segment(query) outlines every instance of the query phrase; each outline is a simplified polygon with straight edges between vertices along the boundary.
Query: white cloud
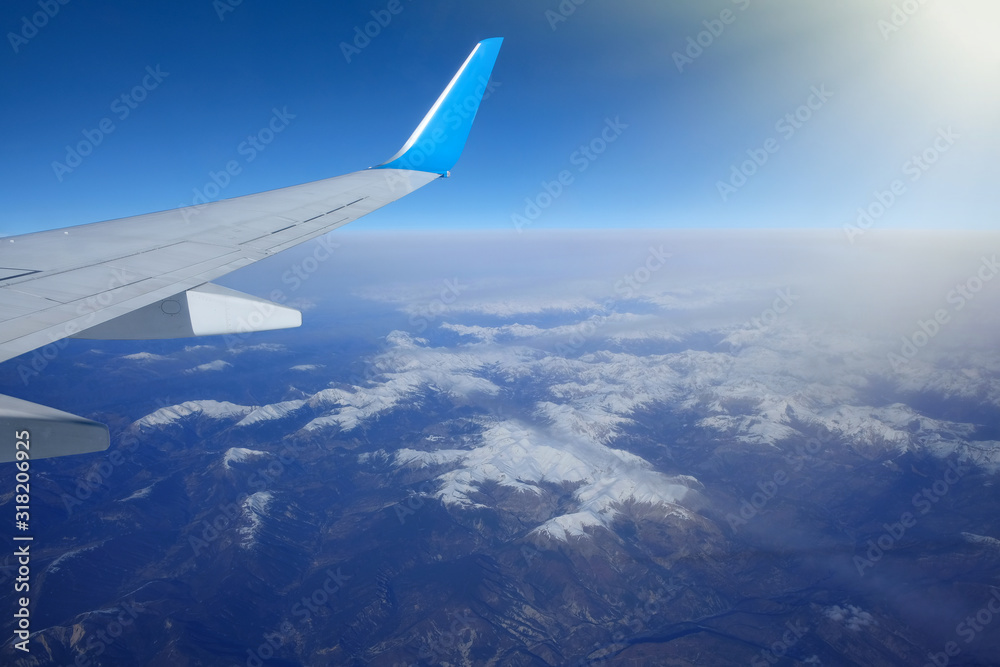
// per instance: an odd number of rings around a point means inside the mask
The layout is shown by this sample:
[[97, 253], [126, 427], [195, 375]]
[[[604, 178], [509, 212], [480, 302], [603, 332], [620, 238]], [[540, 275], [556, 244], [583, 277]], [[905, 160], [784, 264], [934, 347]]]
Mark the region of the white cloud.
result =
[[837, 605], [829, 607], [824, 610], [824, 615], [828, 618], [832, 620], [843, 624], [847, 629], [855, 632], [872, 625], [878, 625], [872, 614], [856, 606], [847, 604], [843, 607]]

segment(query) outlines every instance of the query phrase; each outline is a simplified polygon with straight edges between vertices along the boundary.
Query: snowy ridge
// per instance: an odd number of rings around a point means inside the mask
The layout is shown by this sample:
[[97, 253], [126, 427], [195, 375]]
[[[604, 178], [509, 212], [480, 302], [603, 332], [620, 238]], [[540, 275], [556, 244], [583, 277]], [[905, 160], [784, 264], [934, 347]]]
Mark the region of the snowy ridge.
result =
[[593, 442], [609, 442], [617, 433], [617, 428], [632, 421], [628, 418], [617, 414], [606, 405], [596, 404], [598, 400], [578, 407], [571, 405], [554, 403], [549, 401], [541, 401], [536, 404], [536, 414], [549, 423], [552, 431], [559, 434], [562, 438], [582, 437]]
[[418, 391], [429, 389], [455, 397], [469, 397], [476, 394], [495, 395], [500, 391], [495, 384], [477, 375], [495, 359], [464, 352], [425, 347], [419, 344], [425, 342], [398, 331], [390, 334], [386, 340], [393, 346], [375, 360], [375, 366], [383, 381], [368, 387], [352, 387], [350, 391], [339, 389], [326, 389], [310, 398], [310, 404], [315, 406], [328, 405], [337, 406], [333, 413], [313, 419], [302, 428], [307, 432], [334, 426], [348, 432], [364, 421], [394, 408]]
[[906, 428], [909, 424], [920, 421], [919, 416], [910, 408], [901, 404], [896, 404], [881, 408], [871, 408], [856, 406], [842, 406], [816, 416], [828, 429], [855, 442], [871, 442], [877, 440], [885, 443], [901, 452], [906, 452], [911, 439], [910, 434]]
[[455, 397], [469, 397], [477, 394], [496, 395], [500, 390], [495, 384], [477, 375], [488, 365], [497, 362], [509, 353], [499, 348], [496, 355], [477, 355], [421, 346], [422, 341], [402, 332], [393, 332], [386, 338], [392, 347], [373, 361], [382, 381], [368, 387], [330, 388], [319, 391], [308, 398], [280, 402], [262, 406], [238, 406], [228, 402], [206, 401], [192, 401], [159, 410], [135, 422], [141, 427], [164, 425], [196, 413], [206, 417], [224, 419], [238, 416], [242, 420], [236, 425], [246, 427], [287, 417], [306, 405], [329, 413], [311, 420], [301, 428], [308, 433], [333, 426], [348, 432], [365, 421], [395, 408], [419, 391], [429, 389]]
[[[484, 484], [504, 487], [499, 502], [511, 502], [515, 510], [556, 493], [571, 494], [556, 516], [533, 516], [534, 534], [561, 540], [588, 535], [636, 508], [682, 520], [695, 516], [681, 504], [699, 484], [695, 478], [658, 473], [645, 459], [615, 446], [645, 411], [669, 413], [708, 432], [708, 437], [728, 446], [783, 447], [821, 431], [871, 460], [890, 459], [914, 450], [973, 462], [987, 470], [1000, 471], [1000, 442], [975, 442], [976, 426], [932, 419], [901, 403], [866, 405], [886, 387], [972, 401], [979, 406], [1000, 405], [1000, 362], [988, 355], [970, 353], [955, 366], [939, 368], [930, 346], [896, 375], [889, 373], [884, 354], [897, 343], [844, 328], [808, 326], [796, 318], [798, 305], [768, 326], [749, 324], [743, 315], [726, 319], [729, 304], [745, 302], [756, 316], [761, 290], [734, 284], [719, 290], [675, 288], [617, 301], [614, 312], [587, 297], [458, 300], [449, 310], [505, 317], [543, 313], [547, 317], [486, 327], [474, 321], [440, 323], [448, 341], [461, 340], [447, 348], [399, 330], [386, 335], [386, 349], [369, 359], [372, 378], [359, 387], [333, 377], [330, 387], [304, 397], [254, 407], [201, 401], [159, 410], [136, 423], [141, 426], [164, 425], [193, 414], [220, 419], [236, 419], [242, 429], [287, 419], [289, 433], [311, 434], [330, 428], [345, 432], [415, 407], [426, 395], [449, 399], [471, 413], [472, 433], [466, 429], [458, 442], [443, 429], [428, 429], [418, 448], [359, 453], [359, 463], [425, 470], [435, 479], [434, 494], [450, 511], [464, 511], [483, 502]], [[247, 535], [253, 535], [271, 498], [255, 494], [247, 507]], [[864, 624], [864, 612], [839, 607], [830, 612], [845, 623]], [[237, 449], [226, 453], [227, 465], [260, 453]], [[692, 325], [696, 311], [714, 309], [708, 324]], [[677, 351], [678, 331], [694, 348]], [[618, 312], [638, 303], [644, 313]], [[761, 308], [773, 301], [773, 294], [764, 294]], [[644, 345], [624, 345], [621, 341], [646, 341]], [[671, 442], [647, 443], [669, 449]], [[314, 364], [291, 368], [314, 370]]]
[[[612, 441], [629, 422], [634, 410], [664, 402], [711, 413], [698, 424], [734, 441], [774, 447], [790, 439], [807, 437], [800, 427], [823, 428], [874, 456], [894, 456], [918, 447], [942, 457], [955, 452], [988, 468], [1000, 468], [1000, 448], [991, 443], [970, 443], [971, 426], [931, 420], [900, 404], [871, 408], [858, 402], [859, 390], [867, 388], [871, 362], [863, 353], [846, 356], [838, 340], [825, 341], [790, 322], [767, 328], [758, 345], [737, 350], [697, 351], [642, 356], [608, 351], [589, 353], [573, 358], [538, 354], [529, 348], [499, 345], [497, 339], [547, 336], [555, 330], [528, 326], [483, 327], [448, 324], [443, 327], [480, 340], [460, 347], [461, 352], [426, 349], [424, 340], [412, 339], [379, 358], [380, 369], [394, 370], [380, 389], [389, 391], [407, 373], [419, 375], [407, 381], [407, 391], [423, 382], [445, 384], [444, 373], [467, 373], [491, 364], [494, 374], [512, 381], [540, 377], [551, 399], [536, 402], [534, 415], [545, 423], [544, 434], [557, 445], [547, 450], [539, 430], [516, 437], [490, 429], [483, 436], [483, 446], [473, 450], [444, 450], [434, 453], [407, 451], [397, 453], [397, 466], [446, 465], [454, 469], [439, 476], [441, 501], [458, 506], [473, 506], [472, 495], [487, 480], [528, 492], [541, 481], [584, 483], [575, 493], [579, 511], [554, 518], [538, 529], [563, 539], [613, 519], [616, 507], [627, 500], [665, 506], [683, 498], [684, 485], [665, 491], [662, 478], [635, 461], [619, 461], [609, 467], [621, 476], [603, 479], [593, 468], [606, 455], [581, 457], [577, 449], [582, 442], [595, 446]], [[432, 380], [415, 359], [435, 357], [437, 376]], [[506, 443], [503, 453], [489, 446], [499, 439]], [[452, 363], [460, 356], [473, 356], [469, 363]]]
[[284, 418], [306, 404], [306, 400], [291, 400], [267, 405], [259, 407], [253, 410], [235, 425], [238, 427], [244, 427], [254, 425], [266, 421], [270, 421]]
[[47, 573], [54, 573], [59, 571], [63, 563], [83, 553], [95, 550], [105, 544], [108, 540], [103, 540], [98, 543], [93, 545], [65, 552], [51, 562], [46, 570]]
[[169, 360], [169, 357], [167, 357], [147, 352], [140, 352], [122, 356], [121, 359], [146, 362], [151, 361], [162, 361]]
[[1000, 408], [1000, 359], [993, 355], [988, 355], [978, 351], [961, 351], [950, 359], [951, 363], [945, 368], [934, 364], [928, 359], [917, 358], [902, 366], [898, 372], [898, 384], [901, 389], [914, 392], [929, 392], [936, 393], [947, 399], [956, 398], [979, 401]]
[[242, 514], [248, 523], [237, 530], [243, 537], [240, 545], [244, 548], [250, 548], [254, 543], [262, 527], [262, 517], [266, 516], [266, 511], [273, 499], [273, 494], [268, 491], [260, 491], [249, 496], [242, 502]]
[[223, 458], [223, 463], [226, 468], [231, 468], [233, 463], [240, 463], [245, 462], [251, 459], [267, 455], [267, 452], [239, 447], [234, 447], [227, 450]]
[[[196, 411], [207, 417], [223, 419], [238, 416], [241, 428], [292, 416], [305, 405], [322, 414], [296, 427], [307, 434], [332, 427], [346, 432], [401, 407], [428, 390], [475, 404], [477, 397], [499, 397], [506, 383], [533, 386], [541, 398], [534, 407], [535, 413], [554, 433], [608, 443], [626, 428], [636, 410], [667, 404], [700, 413], [698, 425], [732, 441], [773, 447], [793, 438], [804, 436], [799, 427], [822, 428], [851, 443], [867, 456], [895, 456], [918, 448], [940, 457], [956, 455], [992, 471], [1000, 470], [1000, 443], [969, 441], [975, 429], [967, 425], [932, 420], [903, 405], [866, 407], [859, 395], [868, 388], [873, 354], [882, 354], [881, 341], [859, 340], [853, 332], [814, 332], [791, 320], [781, 320], [765, 329], [753, 345], [642, 355], [604, 350], [574, 356], [575, 342], [567, 352], [555, 353], [526, 345], [496, 342], [506, 337], [515, 342], [536, 338], [570, 342], [577, 331], [590, 345], [615, 339], [619, 331], [607, 323], [637, 321], [648, 316], [617, 314], [588, 317], [577, 323], [547, 328], [513, 323], [495, 327], [445, 324], [441, 327], [477, 339], [453, 348], [431, 347], [427, 340], [396, 330], [385, 337], [389, 348], [371, 360], [374, 379], [366, 385], [324, 389], [307, 398], [253, 407], [191, 402], [156, 412], [137, 422], [142, 427], [167, 424]], [[966, 397], [972, 392], [982, 404], [1000, 403], [1000, 362], [969, 353], [968, 363], [933, 374], [929, 361], [915, 360], [897, 378], [902, 386]]]
[[651, 470], [648, 462], [635, 455], [591, 441], [583, 435], [556, 434], [508, 420], [492, 424], [483, 431], [480, 446], [470, 450], [441, 450], [430, 452], [403, 450], [396, 452], [395, 462], [398, 467], [421, 467], [450, 465], [453, 469], [436, 476], [440, 486], [435, 495], [446, 505], [464, 508], [480, 506], [472, 498], [484, 482], [491, 482], [523, 492], [541, 494], [547, 492], [540, 485], [544, 483], [578, 485], [572, 495], [577, 505], [574, 512], [556, 516], [539, 525], [535, 530], [561, 540], [583, 535], [587, 527], [608, 526], [618, 514], [622, 504], [631, 502], [663, 508], [665, 514], [686, 516], [687, 511], [677, 505], [689, 491], [693, 478], [673, 478]]
[[127, 497], [118, 500], [118, 502], [126, 502], [132, 500], [141, 499], [149, 496], [155, 484], [150, 485], [131, 494]]
[[232, 366], [230, 363], [222, 360], [216, 360], [183, 371], [187, 374], [191, 374], [203, 372], [215, 372], [222, 371]]
[[1000, 540], [992, 537], [975, 534], [966, 532], [962, 532], [961, 535], [968, 543], [976, 544], [989, 547], [995, 550], [1000, 550]]
[[204, 400], [196, 400], [162, 408], [134, 422], [133, 426], [142, 429], [166, 426], [190, 417], [205, 417], [213, 419], [230, 419], [244, 416], [253, 411], [255, 407], [237, 405], [226, 401]]
[[698, 426], [714, 430], [724, 434], [729, 434], [733, 440], [750, 444], [771, 446], [800, 434], [797, 431], [783, 424], [757, 417], [740, 415], [718, 415], [698, 420]]

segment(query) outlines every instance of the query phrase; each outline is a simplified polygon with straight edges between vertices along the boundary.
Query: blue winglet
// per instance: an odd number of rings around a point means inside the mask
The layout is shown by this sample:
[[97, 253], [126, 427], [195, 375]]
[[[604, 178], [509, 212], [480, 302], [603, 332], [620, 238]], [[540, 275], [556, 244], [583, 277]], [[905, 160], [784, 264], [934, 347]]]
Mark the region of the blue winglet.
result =
[[454, 166], [462, 152], [481, 101], [488, 88], [489, 79], [501, 45], [503, 38], [493, 38], [480, 41], [405, 144], [390, 160], [375, 167], [414, 170], [442, 174], [446, 174]]

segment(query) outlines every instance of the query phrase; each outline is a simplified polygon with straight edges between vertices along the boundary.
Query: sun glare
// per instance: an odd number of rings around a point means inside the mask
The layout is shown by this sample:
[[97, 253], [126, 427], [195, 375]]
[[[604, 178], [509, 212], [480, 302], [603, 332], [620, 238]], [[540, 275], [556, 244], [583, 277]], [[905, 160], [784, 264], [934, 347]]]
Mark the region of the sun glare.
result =
[[[990, 0], [954, 0], [950, 2], [939, 2], [927, 7], [928, 14], [941, 38], [941, 44], [972, 66], [996, 65], [1000, 60], [1000, 40], [997, 35], [1000, 30], [1000, 3]], [[971, 74], [994, 74], [983, 70], [977, 70]]]

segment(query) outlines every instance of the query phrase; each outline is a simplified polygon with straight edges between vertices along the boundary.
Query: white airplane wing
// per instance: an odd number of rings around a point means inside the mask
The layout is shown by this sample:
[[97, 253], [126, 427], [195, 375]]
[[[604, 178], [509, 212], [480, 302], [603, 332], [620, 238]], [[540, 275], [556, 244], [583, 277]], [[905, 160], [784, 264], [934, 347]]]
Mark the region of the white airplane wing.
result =
[[[463, 149], [503, 40], [497, 37], [479, 42], [396, 156], [376, 167], [314, 182], [196, 206], [0, 239], [0, 362], [52, 344], [64, 338], [147, 339], [248, 332], [299, 326], [302, 315], [290, 308], [212, 284], [216, 278], [349, 223], [449, 173]], [[28, 433], [31, 459], [104, 450], [109, 444], [107, 427], [77, 416], [7, 396], [0, 396], [0, 461], [16, 460], [20, 434]], [[34, 373], [29, 359], [19, 365], [19, 373]]]

